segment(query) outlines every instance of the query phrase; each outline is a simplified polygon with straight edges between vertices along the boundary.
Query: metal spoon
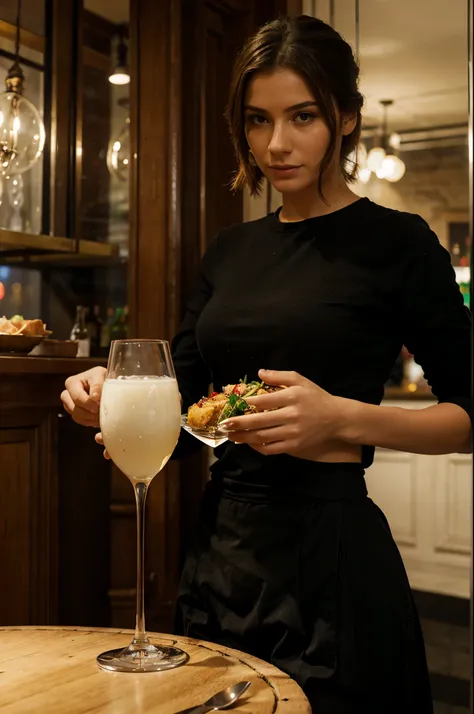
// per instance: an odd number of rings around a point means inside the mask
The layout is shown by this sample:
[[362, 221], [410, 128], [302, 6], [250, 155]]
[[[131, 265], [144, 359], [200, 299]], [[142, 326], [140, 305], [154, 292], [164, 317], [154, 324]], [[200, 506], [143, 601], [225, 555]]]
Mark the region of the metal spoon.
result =
[[205, 714], [208, 712], [226, 709], [236, 702], [236, 701], [248, 688], [251, 685], [251, 681], [242, 681], [227, 688], [219, 692], [201, 705], [189, 708], [176, 713], [177, 714]]

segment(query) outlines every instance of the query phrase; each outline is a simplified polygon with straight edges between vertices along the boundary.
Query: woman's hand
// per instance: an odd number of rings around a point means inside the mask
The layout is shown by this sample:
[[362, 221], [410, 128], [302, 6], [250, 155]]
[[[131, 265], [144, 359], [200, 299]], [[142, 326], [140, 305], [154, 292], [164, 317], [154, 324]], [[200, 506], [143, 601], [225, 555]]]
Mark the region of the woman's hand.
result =
[[65, 383], [66, 388], [61, 395], [61, 399], [65, 410], [80, 425], [99, 428], [99, 420], [100, 402], [103, 384], [105, 380], [106, 369], [102, 367], [94, 367], [94, 368], [68, 378]]
[[[100, 432], [96, 434], [95, 439], [96, 443], [102, 446], [104, 446], [104, 443], [103, 438], [101, 432]], [[104, 457], [108, 460], [111, 458], [107, 450], [104, 447], [104, 452], [103, 453]]]
[[229, 439], [237, 443], [246, 443], [263, 455], [287, 454], [308, 459], [316, 456], [326, 444], [340, 440], [339, 431], [344, 419], [345, 409], [347, 400], [333, 396], [309, 380], [295, 372], [272, 371], [260, 370], [259, 377], [268, 384], [274, 386], [286, 386], [286, 389], [266, 395], [248, 398], [248, 402], [256, 406], [260, 413], [231, 418], [222, 423], [229, 432]]

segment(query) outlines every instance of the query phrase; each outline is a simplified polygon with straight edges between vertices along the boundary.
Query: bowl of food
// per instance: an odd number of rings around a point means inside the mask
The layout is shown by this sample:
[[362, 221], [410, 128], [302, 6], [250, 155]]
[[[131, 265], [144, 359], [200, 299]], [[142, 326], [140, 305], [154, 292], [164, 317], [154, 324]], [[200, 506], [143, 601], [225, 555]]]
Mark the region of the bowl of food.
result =
[[38, 319], [26, 320], [21, 315], [16, 315], [9, 319], [4, 316], [0, 318], [0, 354], [7, 355], [26, 355], [52, 332], [48, 330], [42, 320]]
[[260, 381], [249, 382], [245, 379], [236, 384], [227, 384], [221, 392], [214, 392], [207, 397], [204, 397], [196, 403], [190, 406], [187, 413], [182, 415], [181, 425], [183, 429], [207, 445], [215, 448], [225, 442], [228, 438], [227, 431], [223, 428], [222, 423], [229, 418], [257, 412], [257, 408], [245, 401], [250, 397], [271, 393], [285, 388], [272, 386]]

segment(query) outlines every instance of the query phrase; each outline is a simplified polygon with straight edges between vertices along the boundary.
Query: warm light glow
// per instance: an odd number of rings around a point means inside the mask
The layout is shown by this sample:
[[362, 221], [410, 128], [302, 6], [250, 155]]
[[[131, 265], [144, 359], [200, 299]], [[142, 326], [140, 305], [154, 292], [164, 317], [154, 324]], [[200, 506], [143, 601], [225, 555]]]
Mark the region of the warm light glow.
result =
[[0, 175], [21, 174], [31, 168], [42, 154], [45, 140], [45, 130], [40, 114], [34, 105], [20, 93], [7, 91], [0, 95]]
[[363, 184], [367, 184], [369, 182], [371, 175], [371, 173], [370, 168], [367, 167], [359, 169], [358, 174], [358, 178]]
[[119, 69], [115, 70], [113, 74], [109, 76], [109, 82], [115, 85], [125, 85], [130, 83], [130, 76], [124, 68]]
[[387, 181], [392, 182], [397, 182], [404, 176], [406, 168], [404, 162], [398, 157], [394, 155], [388, 155], [383, 161], [382, 166], [384, 173], [384, 177]]
[[401, 139], [400, 135], [396, 133], [392, 133], [392, 134], [389, 139], [389, 142], [390, 146], [396, 150], [400, 148]]
[[380, 168], [385, 157], [386, 153], [384, 149], [380, 147], [373, 147], [369, 152], [367, 158], [367, 165], [369, 169], [373, 172], [377, 172]]
[[117, 140], [117, 141], [114, 142], [113, 147], [113, 151], [117, 152], [120, 151], [121, 147], [121, 142]]

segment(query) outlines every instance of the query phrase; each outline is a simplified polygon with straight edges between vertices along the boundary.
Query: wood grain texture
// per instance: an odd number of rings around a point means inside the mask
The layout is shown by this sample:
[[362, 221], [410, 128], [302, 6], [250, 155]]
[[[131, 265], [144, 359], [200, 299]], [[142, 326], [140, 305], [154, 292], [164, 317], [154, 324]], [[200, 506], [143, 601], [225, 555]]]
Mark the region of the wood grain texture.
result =
[[[55, 624], [106, 625], [110, 624], [108, 599], [109, 527], [109, 464], [104, 460], [91, 430], [80, 427], [63, 414], [60, 397], [66, 375], [81, 370], [82, 362], [74, 359], [14, 358], [0, 357], [0, 571], [2, 583], [0, 590], [0, 622], [4, 625], [38, 625]], [[94, 360], [85, 360], [88, 365], [94, 364]]]
[[2, 686], [0, 690], [0, 708], [3, 714], [122, 714], [174, 714], [178, 711], [201, 703], [218, 691], [238, 681], [251, 680], [251, 687], [232, 710], [241, 714], [310, 714], [311, 710], [306, 698], [298, 685], [285, 674], [267, 663], [240, 652], [209, 643], [163, 635], [153, 635], [152, 640], [157, 643], [177, 642], [190, 656], [189, 664], [168, 672], [140, 674], [117, 674], [100, 671], [95, 662], [96, 656], [102, 651], [128, 644], [132, 634], [128, 631], [81, 628], [1, 628], [0, 669], [2, 673]]
[[16, 624], [31, 622], [42, 624], [57, 622], [57, 548], [58, 538], [56, 517], [57, 507], [57, 474], [52, 454], [55, 443], [54, 423], [48, 412], [37, 412], [31, 416], [29, 425], [25, 428], [8, 428], [0, 430], [0, 571], [2, 575], [2, 587], [0, 591], [0, 611], [3, 623]]

